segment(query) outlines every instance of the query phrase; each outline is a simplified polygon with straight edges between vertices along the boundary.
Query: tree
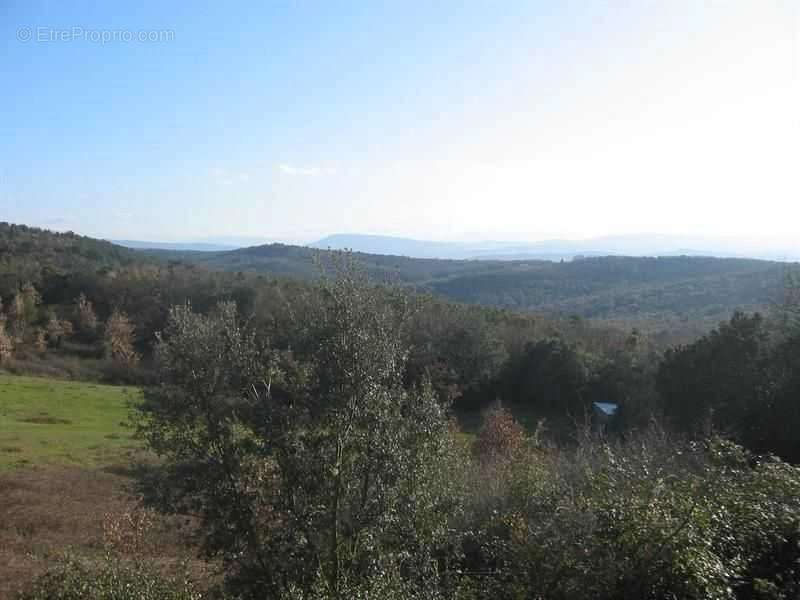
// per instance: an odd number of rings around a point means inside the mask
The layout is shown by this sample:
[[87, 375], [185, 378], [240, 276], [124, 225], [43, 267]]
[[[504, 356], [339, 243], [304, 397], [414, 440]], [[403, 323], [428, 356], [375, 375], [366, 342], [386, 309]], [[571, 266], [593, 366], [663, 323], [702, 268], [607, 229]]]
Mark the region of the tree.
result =
[[36, 321], [38, 313], [38, 307], [41, 302], [41, 297], [35, 287], [29, 282], [21, 287], [14, 296], [9, 307], [9, 320], [12, 334], [16, 339], [20, 341], [24, 339], [28, 326]]
[[521, 354], [508, 362], [501, 377], [501, 390], [504, 398], [510, 403], [527, 406], [545, 414], [581, 416], [585, 409], [584, 396], [589, 376], [588, 370], [581, 356], [575, 349], [560, 339], [555, 338], [528, 343]]
[[13, 355], [14, 344], [12, 339], [8, 334], [5, 327], [6, 323], [5, 318], [0, 314], [0, 363], [2, 363]]
[[57, 317], [55, 313], [51, 311], [48, 320], [46, 328], [47, 340], [51, 346], [56, 347], [60, 346], [63, 339], [70, 336], [74, 330], [71, 322], [67, 320], [62, 320]]
[[83, 335], [87, 337], [95, 336], [98, 326], [98, 320], [92, 302], [88, 300], [84, 293], [81, 293], [75, 302], [75, 321], [77, 326], [77, 330]]
[[404, 304], [385, 291], [369, 286], [350, 266], [340, 266], [335, 279], [321, 283], [318, 303], [306, 323], [301, 355], [278, 353], [259, 343], [253, 331], [241, 324], [234, 304], [222, 304], [210, 315], [195, 314], [188, 306], [174, 308], [156, 352], [160, 384], [146, 394], [139, 430], [151, 448], [165, 458], [170, 478], [161, 498], [162, 506], [201, 514], [207, 552], [221, 556], [228, 566], [229, 584], [248, 597], [322, 597], [327, 598], [378, 597], [391, 587], [402, 598], [428, 588], [435, 571], [434, 550], [446, 534], [446, 517], [451, 512], [444, 483], [451, 438], [444, 412], [429, 385], [407, 390], [402, 384], [407, 350], [403, 345]]
[[730, 320], [692, 344], [668, 350], [658, 370], [656, 382], [664, 414], [683, 431], [696, 432], [704, 428], [730, 433], [741, 439], [750, 419], [759, 409], [759, 387], [765, 380], [764, 373], [767, 339], [762, 317], [758, 314], [750, 315], [736, 312]]
[[105, 326], [104, 337], [105, 349], [107, 357], [114, 361], [125, 365], [132, 366], [138, 363], [140, 357], [135, 350], [133, 344], [135, 330], [133, 325], [125, 313], [115, 310], [109, 318]]
[[486, 389], [497, 374], [506, 356], [504, 346], [497, 337], [497, 328], [489, 325], [485, 312], [473, 307], [446, 304], [431, 297], [418, 298], [418, 304], [406, 329], [410, 347], [407, 374], [409, 381], [419, 381], [428, 376], [439, 395], [459, 408], [465, 408], [484, 399]]
[[756, 452], [768, 452], [776, 454], [787, 460], [794, 462], [800, 461], [800, 390], [800, 331], [796, 331], [780, 341], [771, 351], [764, 370], [763, 381], [758, 390], [758, 404], [749, 414], [742, 429], [741, 441]]
[[42, 329], [37, 327], [34, 331], [33, 340], [33, 345], [36, 351], [41, 354], [45, 353], [47, 349], [47, 340], [45, 331]]
[[487, 411], [484, 415], [483, 424], [474, 445], [475, 452], [482, 461], [491, 463], [500, 460], [506, 460], [516, 457], [523, 448], [526, 442], [526, 436], [524, 428], [516, 421], [510, 411], [498, 404]]

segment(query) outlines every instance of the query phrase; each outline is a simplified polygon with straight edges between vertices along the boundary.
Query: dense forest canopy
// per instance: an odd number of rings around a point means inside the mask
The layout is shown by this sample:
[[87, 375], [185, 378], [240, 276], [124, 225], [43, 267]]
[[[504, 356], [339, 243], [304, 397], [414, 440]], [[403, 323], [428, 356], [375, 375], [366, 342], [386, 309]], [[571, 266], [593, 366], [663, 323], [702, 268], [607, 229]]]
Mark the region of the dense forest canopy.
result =
[[[638, 326], [673, 328], [689, 321], [707, 329], [737, 310], [762, 310], [779, 296], [786, 274], [794, 266], [783, 263], [748, 259], [727, 259], [693, 256], [661, 257], [594, 257], [562, 262], [534, 260], [502, 261], [415, 259], [407, 257], [355, 254], [374, 278], [404, 283], [456, 301], [522, 310], [607, 319], [637, 321]], [[318, 274], [313, 263], [314, 249], [274, 244], [225, 252], [177, 252], [153, 251], [152, 255], [179, 259], [217, 269], [263, 273], [310, 278]]]
[[[422, 259], [354, 253], [373, 280], [397, 283], [460, 302], [557, 315], [600, 319], [653, 331], [682, 331], [689, 335], [705, 332], [737, 310], [764, 310], [779, 300], [788, 273], [794, 272], [794, 264], [746, 259], [725, 259], [706, 257], [593, 257], [558, 263], [547, 261], [498, 261]], [[103, 241], [71, 234], [59, 234], [18, 225], [0, 224], [0, 295], [8, 296], [13, 288], [28, 280], [34, 282], [54, 273], [95, 271], [133, 265], [171, 264], [198, 265], [208, 269], [311, 280], [320, 274], [315, 262], [319, 251], [304, 247], [275, 244], [221, 252], [201, 252], [154, 250], [134, 251]]]

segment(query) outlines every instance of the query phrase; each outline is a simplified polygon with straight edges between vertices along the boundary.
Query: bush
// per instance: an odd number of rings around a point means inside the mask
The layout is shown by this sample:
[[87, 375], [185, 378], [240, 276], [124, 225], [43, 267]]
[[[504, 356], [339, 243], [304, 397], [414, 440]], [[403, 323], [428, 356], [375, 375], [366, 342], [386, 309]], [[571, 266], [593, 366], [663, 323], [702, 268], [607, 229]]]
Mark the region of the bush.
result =
[[29, 589], [20, 596], [20, 600], [201, 600], [204, 596], [199, 592], [186, 580], [166, 579], [144, 564], [131, 564], [108, 558], [98, 565], [94, 565], [72, 558], [67, 558], [37, 579]]
[[474, 582], [475, 598], [497, 599], [710, 598], [720, 599], [797, 598], [800, 590], [800, 470], [775, 459], [759, 459], [727, 441], [713, 440], [704, 444], [677, 444], [663, 436], [651, 434], [626, 444], [610, 444], [588, 440], [573, 452], [531, 453], [516, 460], [512, 468], [498, 472], [503, 481], [490, 486], [479, 479], [472, 484], [462, 532], [462, 572]]

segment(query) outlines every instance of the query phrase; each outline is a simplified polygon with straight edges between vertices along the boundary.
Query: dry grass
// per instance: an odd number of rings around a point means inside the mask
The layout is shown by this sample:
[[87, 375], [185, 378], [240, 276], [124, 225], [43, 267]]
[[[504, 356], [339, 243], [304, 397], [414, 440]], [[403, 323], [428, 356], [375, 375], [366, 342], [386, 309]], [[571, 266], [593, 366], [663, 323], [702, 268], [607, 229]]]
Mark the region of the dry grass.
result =
[[[74, 467], [53, 467], [0, 472], [0, 593], [0, 600], [10, 599], [34, 577], [42, 572], [67, 551], [86, 556], [101, 556], [112, 547], [124, 557], [150, 558], [166, 573], [174, 574], [187, 567], [194, 580], [209, 581], [212, 577], [211, 565], [196, 559], [191, 537], [192, 524], [152, 514], [143, 517], [139, 503], [131, 493], [132, 481], [121, 469], [98, 470]], [[136, 543], [118, 543], [135, 538]], [[133, 525], [138, 531], [124, 531]]]

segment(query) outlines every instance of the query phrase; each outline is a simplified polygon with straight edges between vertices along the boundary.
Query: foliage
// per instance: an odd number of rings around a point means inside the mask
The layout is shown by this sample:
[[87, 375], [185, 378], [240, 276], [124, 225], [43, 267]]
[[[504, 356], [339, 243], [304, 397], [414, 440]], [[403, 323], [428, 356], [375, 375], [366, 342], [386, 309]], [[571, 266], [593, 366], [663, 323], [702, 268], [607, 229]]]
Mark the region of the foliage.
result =
[[75, 302], [75, 322], [77, 325], [77, 330], [85, 337], [91, 339], [94, 335], [98, 327], [98, 320], [93, 305], [82, 291]]
[[524, 428], [517, 422], [509, 411], [498, 405], [488, 410], [484, 415], [483, 425], [478, 433], [474, 446], [475, 452], [482, 462], [495, 462], [499, 460], [506, 460], [515, 458], [523, 448], [526, 442], [526, 436]]
[[171, 473], [163, 502], [175, 510], [193, 510], [203, 515], [206, 551], [221, 555], [226, 562], [231, 586], [250, 597], [266, 594], [308, 597], [322, 590], [330, 598], [347, 598], [377, 593], [388, 577], [401, 577], [403, 589], [424, 591], [435, 574], [434, 548], [446, 531], [440, 517], [447, 501], [438, 482], [445, 472], [450, 438], [444, 412], [429, 386], [406, 388], [402, 383], [407, 352], [402, 343], [403, 302], [386, 302], [384, 294], [366, 284], [351, 268], [344, 266], [333, 280], [324, 280], [319, 290], [321, 301], [306, 323], [305, 355], [279, 354], [259, 345], [252, 331], [241, 327], [234, 305], [222, 304], [209, 316], [198, 315], [186, 307], [174, 309], [157, 353], [161, 385], [147, 393], [139, 429], [149, 446], [165, 457]]
[[159, 575], [151, 566], [138, 562], [131, 564], [109, 557], [98, 565], [68, 557], [59, 564], [51, 568], [34, 582], [30, 589], [21, 595], [20, 600], [200, 600], [204, 597], [186, 580], [167, 579]]
[[658, 371], [656, 381], [664, 413], [679, 430], [691, 432], [722, 432], [757, 452], [776, 453], [789, 460], [800, 461], [800, 441], [796, 433], [800, 427], [800, 412], [796, 406], [800, 387], [800, 331], [786, 326], [785, 321], [777, 331], [758, 314], [748, 316], [737, 312], [732, 319], [692, 344], [668, 350]]
[[761, 379], [766, 340], [763, 318], [757, 314], [749, 316], [737, 312], [732, 319], [691, 345], [668, 350], [658, 374], [657, 384], [664, 403], [665, 414], [674, 419], [677, 425], [685, 430], [702, 427], [726, 431], [733, 429], [741, 435], [741, 428], [757, 405], [757, 388]]
[[41, 291], [45, 288], [41, 285], [49, 274], [87, 272], [93, 273], [102, 268], [115, 268], [138, 260], [133, 252], [107, 242], [77, 235], [73, 233], [57, 233], [31, 227], [0, 222], [0, 295], [11, 298], [25, 283], [31, 283]]
[[587, 437], [576, 450], [547, 453], [532, 450], [503, 470], [492, 470], [493, 486], [485, 484], [486, 471], [475, 471], [474, 495], [468, 502], [464, 520], [464, 574], [473, 581], [474, 598], [512, 599], [695, 598], [796, 598], [800, 583], [798, 534], [800, 523], [800, 471], [774, 459], [757, 460], [736, 446], [715, 439], [706, 444], [684, 445], [653, 432], [626, 444], [610, 444]]
[[12, 356], [14, 348], [14, 344], [12, 339], [6, 331], [6, 320], [0, 317], [0, 364], [1, 364]]
[[140, 357], [136, 352], [133, 345], [135, 330], [133, 324], [125, 313], [115, 310], [111, 315], [106, 323], [104, 331], [104, 343], [107, 356], [112, 360], [127, 366], [133, 366], [138, 362]]
[[8, 308], [8, 320], [11, 332], [14, 338], [19, 341], [23, 341], [29, 326], [37, 320], [38, 312], [38, 307], [41, 302], [41, 298], [35, 287], [28, 281], [15, 293]]
[[[632, 257], [612, 256], [587, 258], [564, 262], [533, 260], [500, 261], [488, 260], [469, 261], [425, 259], [359, 253], [355, 255], [373, 278], [411, 284], [452, 301], [596, 318], [623, 318], [640, 317], [659, 327], [685, 327], [687, 317], [710, 326], [737, 309], [763, 309], [781, 293], [786, 267], [781, 263], [756, 260], [685, 256], [663, 257]], [[318, 275], [313, 265], [314, 249], [272, 244], [224, 252], [183, 252], [155, 251], [152, 255], [185, 261], [217, 269], [254, 272], [311, 279]]]
[[503, 386], [503, 398], [515, 404], [534, 406], [544, 414], [565, 413], [580, 417], [586, 408], [584, 398], [589, 379], [589, 372], [585, 362], [574, 347], [568, 345], [562, 340], [556, 338], [528, 343], [522, 353], [507, 364], [502, 378]]
[[73, 333], [73, 326], [70, 320], [60, 319], [51, 310], [46, 327], [47, 342], [54, 347], [59, 347], [65, 339], [70, 337]]

